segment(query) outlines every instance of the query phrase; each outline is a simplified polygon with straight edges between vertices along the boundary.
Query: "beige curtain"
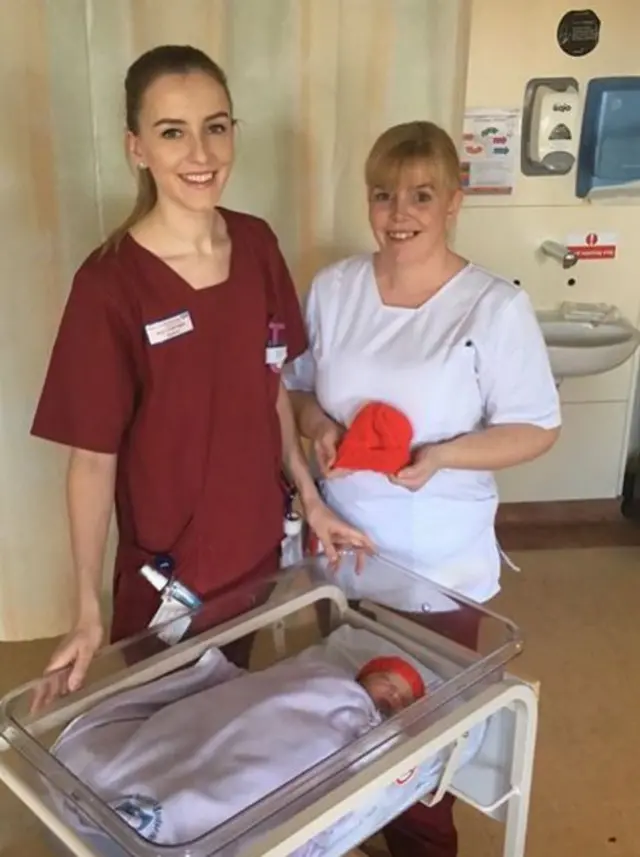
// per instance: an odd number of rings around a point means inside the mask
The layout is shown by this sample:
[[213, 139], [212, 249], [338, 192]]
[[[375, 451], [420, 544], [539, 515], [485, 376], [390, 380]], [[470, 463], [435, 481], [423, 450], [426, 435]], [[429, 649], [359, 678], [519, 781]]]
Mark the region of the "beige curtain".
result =
[[330, 260], [371, 246], [365, 216], [362, 174], [364, 157], [375, 136], [389, 124], [417, 117], [431, 118], [459, 135], [467, 57], [468, 0], [107, 0], [3, 0], [0, 36], [0, 100], [5, 118], [2, 142], [0, 323], [2, 362], [0, 386], [0, 639], [23, 639], [54, 635], [67, 630], [71, 617], [71, 578], [63, 495], [65, 452], [29, 438], [28, 430], [59, 316], [74, 268], [131, 206], [132, 180], [124, 160], [122, 82], [127, 65], [143, 50], [160, 43], [189, 43], [207, 50], [227, 70], [240, 123], [237, 164], [224, 203], [266, 217], [276, 230], [302, 293], [315, 269]]

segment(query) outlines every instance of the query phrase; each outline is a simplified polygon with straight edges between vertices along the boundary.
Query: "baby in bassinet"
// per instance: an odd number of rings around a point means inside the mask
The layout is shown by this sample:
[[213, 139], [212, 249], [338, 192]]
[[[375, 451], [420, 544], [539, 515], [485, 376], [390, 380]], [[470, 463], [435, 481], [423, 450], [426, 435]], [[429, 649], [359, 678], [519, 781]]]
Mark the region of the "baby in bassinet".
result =
[[[163, 845], [184, 843], [200, 837], [367, 733], [387, 716], [396, 713], [425, 694], [422, 676], [406, 660], [396, 657], [373, 658], [359, 672], [355, 679], [346, 671], [319, 658], [290, 659], [253, 674], [236, 668], [216, 649], [209, 652], [196, 665], [103, 702], [70, 725], [53, 748], [54, 755], [145, 839]], [[295, 855], [315, 855], [311, 842]], [[97, 832], [91, 825], [84, 832]]]

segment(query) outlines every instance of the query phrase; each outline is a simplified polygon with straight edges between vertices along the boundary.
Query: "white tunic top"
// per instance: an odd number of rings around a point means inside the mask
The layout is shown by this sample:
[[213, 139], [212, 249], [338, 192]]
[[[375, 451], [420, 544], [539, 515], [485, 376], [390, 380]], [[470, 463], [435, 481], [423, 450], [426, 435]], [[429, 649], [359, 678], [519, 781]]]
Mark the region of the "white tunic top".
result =
[[[347, 426], [366, 401], [384, 401], [404, 411], [414, 426], [414, 446], [446, 440], [490, 426], [508, 423], [527, 423], [549, 429], [560, 425], [559, 401], [542, 334], [526, 292], [470, 263], [419, 309], [389, 307], [382, 302], [375, 279], [371, 254], [348, 258], [321, 271], [314, 280], [305, 306], [310, 349], [286, 369], [284, 379], [288, 389], [315, 392], [321, 407], [335, 420]], [[392, 484], [384, 475], [360, 472], [322, 484], [327, 503], [347, 520], [366, 531], [382, 555], [476, 601], [486, 601], [499, 590], [500, 555], [493, 528], [499, 495], [491, 472], [441, 470], [417, 493]]]

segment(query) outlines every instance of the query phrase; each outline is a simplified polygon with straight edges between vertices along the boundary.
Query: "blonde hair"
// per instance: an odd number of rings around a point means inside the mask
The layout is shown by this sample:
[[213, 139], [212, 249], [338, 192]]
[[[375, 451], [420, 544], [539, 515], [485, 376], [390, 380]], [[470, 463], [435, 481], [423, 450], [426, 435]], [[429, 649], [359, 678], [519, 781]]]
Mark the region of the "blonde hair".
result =
[[146, 168], [139, 168], [137, 172], [137, 191], [134, 205], [130, 213], [121, 224], [116, 227], [106, 240], [103, 246], [105, 252], [111, 248], [117, 249], [125, 235], [155, 207], [158, 197], [156, 184], [150, 171]]
[[[144, 53], [129, 67], [125, 81], [126, 119], [127, 130], [135, 135], [139, 134], [139, 118], [145, 93], [149, 86], [159, 77], [170, 74], [184, 74], [197, 71], [207, 74], [222, 87], [228, 100], [231, 114], [233, 111], [233, 104], [227, 78], [221, 67], [202, 51], [189, 45], [160, 45]], [[150, 171], [146, 168], [137, 170], [137, 196], [131, 213], [110, 235], [103, 246], [103, 252], [111, 248], [116, 249], [129, 230], [150, 213], [156, 204], [158, 197], [156, 184]]]
[[433, 171], [433, 177], [438, 186], [443, 187], [453, 193], [461, 187], [461, 167], [459, 157], [453, 140], [445, 130], [430, 121], [413, 121], [392, 126], [380, 135], [374, 144], [367, 158], [365, 166], [365, 179], [368, 190], [378, 187], [386, 189], [396, 187], [403, 169], [419, 166], [424, 166]]

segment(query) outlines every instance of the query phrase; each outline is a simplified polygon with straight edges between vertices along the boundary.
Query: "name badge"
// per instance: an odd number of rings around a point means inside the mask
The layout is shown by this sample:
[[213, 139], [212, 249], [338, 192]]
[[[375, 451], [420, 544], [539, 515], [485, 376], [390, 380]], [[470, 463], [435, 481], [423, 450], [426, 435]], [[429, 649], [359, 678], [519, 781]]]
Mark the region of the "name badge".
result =
[[270, 367], [275, 371], [281, 371], [286, 361], [288, 354], [288, 350], [286, 345], [272, 345], [266, 347], [266, 353], [265, 357], [266, 365]]
[[191, 332], [195, 329], [189, 311], [185, 311], [173, 316], [145, 325], [145, 332], [150, 345], [155, 345], [160, 344]]

